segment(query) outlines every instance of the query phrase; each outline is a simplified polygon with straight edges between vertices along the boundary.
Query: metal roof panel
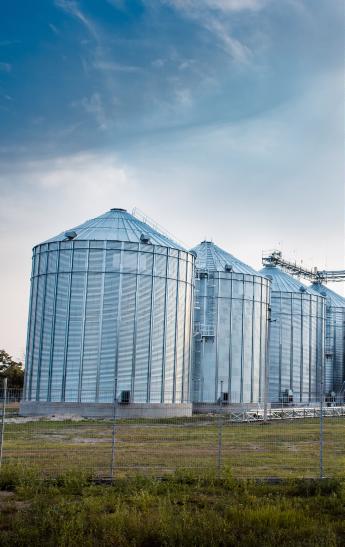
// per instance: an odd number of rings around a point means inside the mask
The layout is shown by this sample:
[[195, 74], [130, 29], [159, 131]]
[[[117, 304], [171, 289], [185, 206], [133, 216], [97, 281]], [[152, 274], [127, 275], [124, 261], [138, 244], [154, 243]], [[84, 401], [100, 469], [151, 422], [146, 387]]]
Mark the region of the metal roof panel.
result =
[[284, 292], [295, 293], [306, 292], [309, 294], [314, 294], [310, 289], [299, 280], [288, 274], [280, 269], [279, 267], [273, 265], [271, 266], [267, 266], [260, 270], [260, 273], [272, 280], [271, 290], [278, 292]]
[[141, 235], [148, 236], [151, 244], [159, 245], [165, 247], [186, 251], [186, 249], [167, 236], [161, 233], [148, 224], [140, 220], [123, 209], [114, 208], [99, 216], [89, 220], [75, 227], [70, 228], [43, 243], [62, 241], [68, 239], [66, 232], [73, 231], [77, 234], [72, 240], [113, 240], [136, 243], [141, 243]]
[[252, 268], [225, 251], [210, 241], [204, 241], [190, 250], [195, 252], [197, 256], [196, 261], [196, 268], [201, 270], [218, 271], [224, 271], [227, 265], [231, 268], [233, 273], [238, 273], [254, 275], [261, 275]]
[[331, 306], [345, 308], [345, 298], [340, 295], [339, 294], [320, 283], [314, 283], [308, 288], [315, 293], [325, 297], [326, 299], [326, 303]]

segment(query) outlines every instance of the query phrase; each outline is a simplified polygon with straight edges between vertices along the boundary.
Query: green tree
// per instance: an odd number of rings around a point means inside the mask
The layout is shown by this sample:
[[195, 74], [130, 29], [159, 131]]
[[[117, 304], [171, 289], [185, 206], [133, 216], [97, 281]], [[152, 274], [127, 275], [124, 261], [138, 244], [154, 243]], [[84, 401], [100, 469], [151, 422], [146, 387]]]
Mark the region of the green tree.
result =
[[23, 387], [24, 380], [24, 376], [23, 363], [20, 361], [14, 361], [12, 357], [4, 350], [0, 350], [0, 380], [6, 378], [8, 379], [8, 388], [17, 388], [19, 389]]

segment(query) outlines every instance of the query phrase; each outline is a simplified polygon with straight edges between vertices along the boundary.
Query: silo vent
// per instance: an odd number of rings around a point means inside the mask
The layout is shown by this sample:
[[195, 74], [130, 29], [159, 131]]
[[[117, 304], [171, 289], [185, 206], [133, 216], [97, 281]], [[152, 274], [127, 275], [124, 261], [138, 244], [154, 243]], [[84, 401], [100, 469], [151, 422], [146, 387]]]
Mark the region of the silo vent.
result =
[[140, 237], [140, 241], [143, 243], [147, 244], [150, 243], [150, 238], [147, 234], [143, 233], [142, 233]]
[[302, 293], [306, 292], [306, 288], [304, 286], [300, 286], [299, 291], [300, 289], [301, 294]]
[[64, 235], [65, 235], [65, 237], [69, 240], [73, 240], [77, 235], [77, 233], [73, 230], [70, 230], [66, 231]]
[[233, 270], [233, 269], [232, 265], [231, 265], [227, 263], [226, 263], [224, 268], [226, 272], [232, 272]]

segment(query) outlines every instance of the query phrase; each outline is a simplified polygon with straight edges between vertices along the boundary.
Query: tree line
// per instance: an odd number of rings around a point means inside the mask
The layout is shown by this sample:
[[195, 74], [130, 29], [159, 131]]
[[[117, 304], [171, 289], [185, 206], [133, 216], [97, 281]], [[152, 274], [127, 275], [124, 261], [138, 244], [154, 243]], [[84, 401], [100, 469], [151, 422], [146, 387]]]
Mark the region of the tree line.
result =
[[8, 388], [22, 389], [24, 382], [24, 367], [22, 361], [15, 361], [12, 356], [2, 349], [0, 352], [0, 388], [3, 379], [7, 378], [8, 382]]

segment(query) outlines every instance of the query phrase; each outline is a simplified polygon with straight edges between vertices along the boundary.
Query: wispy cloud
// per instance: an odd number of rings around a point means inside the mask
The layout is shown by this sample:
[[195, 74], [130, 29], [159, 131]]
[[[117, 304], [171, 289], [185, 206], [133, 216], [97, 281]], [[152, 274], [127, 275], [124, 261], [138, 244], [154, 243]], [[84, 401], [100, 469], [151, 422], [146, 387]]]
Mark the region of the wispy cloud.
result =
[[[55, 0], [55, 5], [78, 20], [84, 26], [92, 41], [86, 43], [90, 48], [90, 55], [93, 61], [89, 62], [83, 55], [80, 59], [85, 73], [88, 73], [90, 67], [95, 68], [102, 73], [104, 86], [110, 96], [114, 96], [116, 91], [116, 86], [111, 73], [115, 71], [115, 65], [119, 71], [121, 67], [108, 58], [105, 36], [104, 38], [104, 32], [100, 30], [93, 20], [84, 13], [77, 2], [73, 0]], [[81, 103], [86, 112], [93, 114], [97, 122], [99, 129], [105, 130], [108, 126], [108, 121], [112, 113], [107, 112], [100, 94], [96, 92], [89, 98], [82, 98]]]
[[208, 9], [220, 11], [227, 13], [232, 12], [244, 11], [245, 10], [258, 11], [265, 7], [268, 4], [269, 0], [163, 0], [163, 2], [174, 6], [179, 9], [188, 10], [195, 10]]
[[[75, 0], [55, 0], [55, 5], [79, 21], [88, 33], [90, 40], [85, 42], [89, 53], [89, 59], [81, 55], [81, 61], [84, 73], [89, 73], [90, 69], [97, 69], [103, 76], [104, 91], [110, 99], [107, 104], [113, 102], [117, 92], [117, 82], [116, 73], [122, 72], [127, 73], [135, 73], [141, 71], [141, 67], [117, 62], [112, 59], [109, 54], [109, 37], [105, 31], [97, 25], [91, 17], [87, 16]], [[107, 129], [113, 113], [112, 110], [108, 111], [99, 93], [94, 93], [91, 98], [86, 98], [82, 99], [82, 105], [87, 112], [94, 114], [97, 122], [100, 129]]]
[[175, 95], [177, 103], [182, 106], [187, 107], [191, 106], [193, 102], [191, 90], [187, 88], [177, 88], [175, 91]]
[[114, 62], [110, 61], [104, 61], [98, 60], [93, 63], [93, 67], [99, 70], [114, 72], [137, 72], [142, 70], [141, 67], [131, 65], [127, 65]]
[[186, 59], [182, 61], [181, 62], [178, 66], [178, 69], [181, 70], [185, 70], [191, 68], [196, 62], [196, 60], [194, 59]]
[[55, 5], [67, 13], [78, 19], [86, 28], [93, 37], [98, 41], [99, 37], [96, 27], [90, 17], [89, 19], [80, 8], [78, 3], [73, 0], [55, 0]]
[[157, 58], [152, 61], [151, 64], [154, 68], [156, 68], [160, 69], [164, 67], [166, 63], [166, 61], [165, 59]]
[[80, 102], [81, 105], [87, 113], [91, 113], [95, 118], [98, 124], [99, 129], [106, 130], [108, 126], [106, 112], [103, 103], [101, 95], [98, 93], [94, 93], [90, 98], [84, 97]]
[[58, 29], [54, 24], [50, 23], [48, 25], [50, 29], [51, 29], [54, 34], [59, 35], [60, 35], [60, 31]]
[[223, 23], [217, 19], [213, 18], [206, 17], [201, 19], [204, 27], [206, 29], [213, 33], [217, 38], [223, 50], [227, 53], [237, 62], [241, 64], [247, 63], [250, 59], [252, 53], [249, 47], [233, 36]]
[[213, 34], [221, 48], [237, 63], [241, 64], [245, 64], [249, 62], [252, 54], [250, 48], [236, 37], [232, 31], [230, 15], [236, 12], [245, 11], [258, 11], [264, 8], [270, 0], [162, 0], [162, 4], [169, 5], [179, 11], [187, 17], [196, 21], [207, 31]]

